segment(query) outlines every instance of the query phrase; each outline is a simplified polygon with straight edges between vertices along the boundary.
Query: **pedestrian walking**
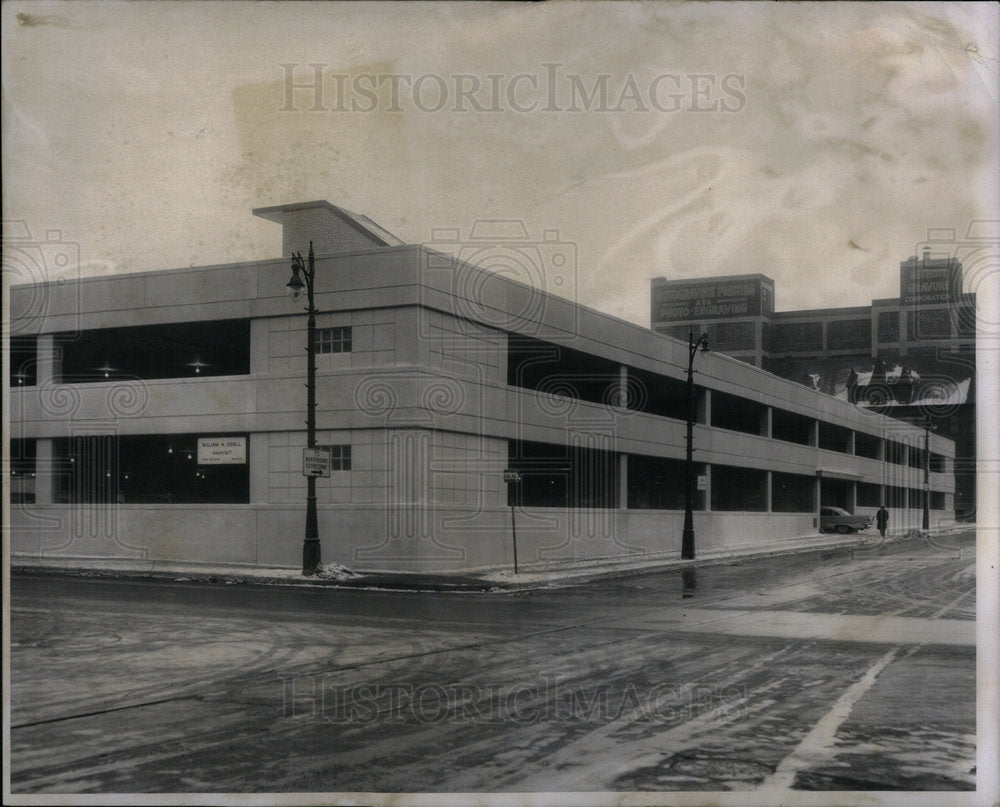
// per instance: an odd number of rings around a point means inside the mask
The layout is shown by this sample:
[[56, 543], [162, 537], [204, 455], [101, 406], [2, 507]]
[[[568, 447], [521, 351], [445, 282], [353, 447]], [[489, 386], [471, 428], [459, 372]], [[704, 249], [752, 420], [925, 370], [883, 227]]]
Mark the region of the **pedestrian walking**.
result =
[[886, 531], [889, 518], [889, 514], [883, 504], [876, 513], [876, 522], [880, 535], [884, 538], [886, 534]]

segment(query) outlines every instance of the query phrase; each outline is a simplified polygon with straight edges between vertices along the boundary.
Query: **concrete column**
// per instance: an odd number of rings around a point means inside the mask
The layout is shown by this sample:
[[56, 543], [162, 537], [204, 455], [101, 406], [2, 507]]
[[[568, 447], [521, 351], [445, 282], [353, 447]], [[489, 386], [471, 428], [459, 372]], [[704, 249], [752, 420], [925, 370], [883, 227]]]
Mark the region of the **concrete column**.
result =
[[856, 431], [851, 430], [848, 437], [847, 452], [853, 456], [856, 452]]
[[54, 335], [50, 334], [42, 334], [38, 336], [36, 347], [37, 367], [36, 385], [40, 387], [44, 382], [60, 382], [62, 373], [61, 358], [56, 349]]
[[770, 514], [772, 511], [772, 496], [773, 488], [772, 471], [768, 470], [766, 473], [765, 507], [765, 512]]
[[711, 389], [703, 389], [699, 395], [696, 391], [696, 415], [695, 422], [703, 424], [710, 425], [711, 421]]
[[[497, 334], [496, 356], [497, 368], [497, 383], [502, 387], [507, 384], [508, 374], [509, 352], [509, 334], [501, 332]], [[501, 395], [506, 394], [501, 391]]]
[[54, 453], [54, 441], [50, 439], [37, 439], [35, 448], [36, 452], [34, 488], [35, 486], [35, 504], [52, 504], [54, 500], [55, 476], [55, 471], [53, 459]]
[[847, 497], [847, 510], [852, 513], [856, 512], [857, 502], [857, 482], [852, 482], [849, 487]]
[[250, 374], [256, 376], [268, 374], [269, 369], [269, 354], [270, 318], [256, 318], [251, 320], [250, 335]]
[[618, 459], [619, 474], [618, 501], [617, 508], [623, 510], [628, 508], [628, 455], [625, 453], [620, 453]]
[[814, 511], [814, 527], [818, 532], [820, 529], [820, 513], [822, 505], [822, 478], [817, 476], [814, 483], [815, 508]]
[[628, 369], [626, 365], [619, 365], [618, 394], [616, 400], [616, 408], [623, 410], [628, 409], [628, 386], [627, 382], [628, 376]]
[[771, 438], [772, 434], [772, 409], [768, 405], [762, 408], [760, 423], [760, 435], [766, 438]]
[[819, 443], [819, 421], [814, 419], [811, 424], [810, 428], [809, 445], [812, 447], [818, 447]]
[[267, 433], [249, 433], [248, 460], [250, 464], [250, 503], [267, 503], [269, 496], [269, 442]]
[[712, 483], [711, 464], [705, 464], [706, 489], [703, 493], [704, 497], [704, 512], [711, 512], [711, 499]]
[[[403, 364], [417, 364], [423, 359], [429, 358], [428, 335], [421, 332], [422, 328], [426, 331], [427, 325], [421, 322], [421, 317], [427, 317], [429, 310], [413, 307], [395, 308], [394, 341], [397, 362]], [[473, 341], [466, 337], [462, 347], [470, 351], [484, 349], [476, 347], [472, 348]], [[499, 370], [503, 371], [499, 378], [506, 382], [506, 354]], [[423, 356], [420, 350], [424, 350]]]

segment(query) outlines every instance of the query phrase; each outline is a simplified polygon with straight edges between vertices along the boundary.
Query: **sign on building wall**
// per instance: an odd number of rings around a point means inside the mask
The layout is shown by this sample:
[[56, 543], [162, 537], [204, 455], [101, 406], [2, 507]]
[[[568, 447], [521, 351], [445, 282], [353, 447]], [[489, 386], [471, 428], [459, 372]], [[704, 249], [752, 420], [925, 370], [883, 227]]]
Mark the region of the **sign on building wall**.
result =
[[962, 283], [961, 265], [955, 261], [947, 260], [926, 260], [908, 260], [901, 264], [901, 298], [904, 305], [955, 303], [960, 296]]
[[326, 448], [315, 448], [315, 449], [303, 448], [303, 475], [317, 477], [329, 477], [331, 464], [330, 459], [330, 451]]
[[762, 313], [769, 313], [773, 305], [773, 296], [759, 279], [736, 279], [723, 281], [709, 281], [703, 280], [680, 283], [674, 282], [652, 287], [652, 322], [717, 319], [744, 316], [758, 316]]
[[247, 438], [242, 436], [235, 437], [198, 437], [197, 464], [202, 465], [233, 464], [244, 464], [248, 461], [246, 448]]

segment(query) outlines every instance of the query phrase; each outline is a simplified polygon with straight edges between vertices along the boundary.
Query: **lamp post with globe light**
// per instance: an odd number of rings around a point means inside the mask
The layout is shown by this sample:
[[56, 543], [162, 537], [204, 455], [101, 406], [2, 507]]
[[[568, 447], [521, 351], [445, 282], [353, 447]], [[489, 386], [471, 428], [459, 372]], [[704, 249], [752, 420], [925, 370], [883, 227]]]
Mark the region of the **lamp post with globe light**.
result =
[[693, 378], [693, 366], [694, 358], [699, 348], [704, 352], [709, 352], [708, 333], [703, 333], [695, 340], [692, 327], [689, 331], [689, 358], [687, 370], [687, 404], [685, 478], [685, 509], [681, 553], [681, 559], [695, 559], [695, 540], [693, 523], [694, 475], [693, 458], [693, 424], [695, 417], [695, 398]]
[[[315, 349], [316, 311], [314, 300], [315, 261], [312, 241], [310, 241], [307, 264], [299, 253], [292, 253], [292, 275], [286, 286], [292, 298], [298, 300], [304, 287], [307, 293], [307, 408], [306, 426], [307, 430], [307, 449], [316, 449], [316, 370]], [[306, 521], [303, 548], [303, 575], [315, 575], [318, 571], [321, 559], [321, 548], [319, 539], [316, 497], [316, 477], [310, 473], [307, 477]]]

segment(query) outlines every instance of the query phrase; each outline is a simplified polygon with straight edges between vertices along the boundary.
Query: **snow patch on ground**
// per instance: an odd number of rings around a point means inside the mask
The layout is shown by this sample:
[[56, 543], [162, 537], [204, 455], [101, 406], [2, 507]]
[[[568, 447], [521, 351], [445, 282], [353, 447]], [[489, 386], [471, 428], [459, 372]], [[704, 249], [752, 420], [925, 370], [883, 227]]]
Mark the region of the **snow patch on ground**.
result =
[[333, 563], [320, 563], [316, 576], [322, 579], [335, 580], [345, 580], [357, 578], [361, 576], [341, 564]]

